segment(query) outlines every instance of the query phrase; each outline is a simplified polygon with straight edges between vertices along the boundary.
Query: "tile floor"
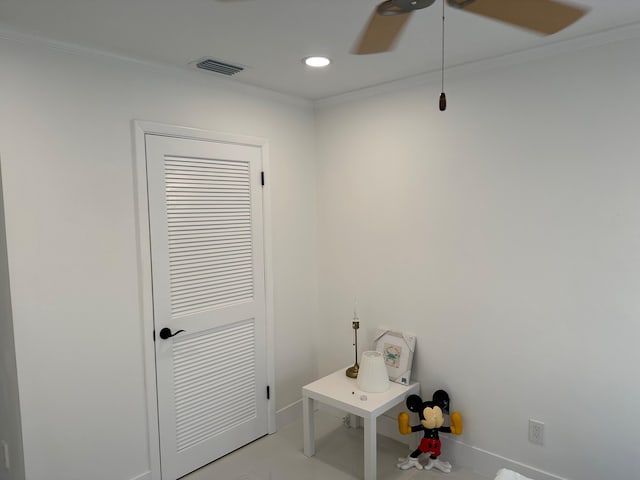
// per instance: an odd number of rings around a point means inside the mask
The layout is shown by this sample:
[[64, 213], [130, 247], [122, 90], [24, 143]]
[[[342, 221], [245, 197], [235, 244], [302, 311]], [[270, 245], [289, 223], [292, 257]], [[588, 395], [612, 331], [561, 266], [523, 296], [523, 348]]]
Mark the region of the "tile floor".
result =
[[[316, 413], [316, 456], [309, 458], [303, 454], [302, 422], [298, 421], [282, 428], [275, 434], [264, 437], [188, 475], [182, 480], [355, 480], [363, 478], [363, 430], [345, 427], [341, 419], [330, 413], [321, 410]], [[395, 467], [398, 457], [408, 455], [408, 446], [386, 437], [378, 436], [378, 480], [488, 480], [487, 478], [459, 468], [454, 465], [451, 473], [447, 474], [437, 471], [418, 471], [414, 469], [402, 471]]]

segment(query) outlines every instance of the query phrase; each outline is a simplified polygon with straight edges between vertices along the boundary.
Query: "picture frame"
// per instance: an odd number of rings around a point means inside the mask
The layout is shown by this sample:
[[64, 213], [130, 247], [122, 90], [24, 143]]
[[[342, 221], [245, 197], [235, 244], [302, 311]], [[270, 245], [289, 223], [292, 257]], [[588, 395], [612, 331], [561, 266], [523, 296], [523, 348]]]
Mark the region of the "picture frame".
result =
[[374, 347], [376, 351], [382, 353], [390, 380], [394, 382], [406, 385], [410, 384], [413, 357], [416, 346], [416, 336], [408, 333], [382, 329], [377, 329], [374, 338]]

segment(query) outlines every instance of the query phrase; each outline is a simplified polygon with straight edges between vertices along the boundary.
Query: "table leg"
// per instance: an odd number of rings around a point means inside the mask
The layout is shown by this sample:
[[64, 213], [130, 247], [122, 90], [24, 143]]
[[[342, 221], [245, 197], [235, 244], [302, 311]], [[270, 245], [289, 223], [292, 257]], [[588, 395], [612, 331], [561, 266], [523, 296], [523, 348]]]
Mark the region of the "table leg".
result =
[[313, 456], [315, 453], [315, 442], [314, 419], [314, 402], [312, 398], [303, 395], [302, 401], [303, 411], [303, 432], [304, 454], [309, 457]]
[[349, 426], [352, 428], [360, 428], [363, 426], [362, 421], [362, 417], [359, 416], [354, 414], [349, 414]]
[[377, 458], [377, 447], [376, 442], [377, 438], [376, 425], [376, 417], [363, 417], [364, 425], [364, 480], [376, 480]]

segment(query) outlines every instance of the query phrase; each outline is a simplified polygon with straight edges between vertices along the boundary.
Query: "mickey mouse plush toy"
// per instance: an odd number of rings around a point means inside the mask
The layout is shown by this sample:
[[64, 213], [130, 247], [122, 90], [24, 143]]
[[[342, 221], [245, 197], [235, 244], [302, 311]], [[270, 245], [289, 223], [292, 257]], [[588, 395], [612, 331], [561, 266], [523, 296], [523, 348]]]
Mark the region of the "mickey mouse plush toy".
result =
[[[463, 432], [462, 416], [457, 412], [451, 413], [451, 427], [443, 427], [444, 420], [443, 413], [449, 413], [449, 395], [443, 390], [439, 390], [434, 393], [431, 401], [424, 402], [419, 395], [410, 395], [406, 401], [407, 408], [412, 412], [418, 412], [420, 420], [420, 425], [414, 426], [409, 426], [409, 414], [405, 412], [399, 413], [398, 418], [399, 430], [401, 434], [408, 434], [419, 431], [423, 431], [424, 435], [418, 448], [406, 458], [400, 458], [396, 468], [404, 470], [412, 468], [429, 470], [435, 468], [449, 474], [452, 464], [438, 460], [441, 453], [441, 442], [439, 438], [439, 432], [453, 433], [459, 435]], [[423, 466], [419, 461], [419, 456], [426, 453], [431, 454], [427, 464]]]

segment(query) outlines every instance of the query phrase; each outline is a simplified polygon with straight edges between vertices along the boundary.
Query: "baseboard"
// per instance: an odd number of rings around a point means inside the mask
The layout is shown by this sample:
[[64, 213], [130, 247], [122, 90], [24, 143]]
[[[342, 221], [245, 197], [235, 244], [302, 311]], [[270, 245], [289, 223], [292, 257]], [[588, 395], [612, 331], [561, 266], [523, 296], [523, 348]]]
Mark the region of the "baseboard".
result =
[[152, 475], [150, 471], [144, 473], [132, 478], [131, 480], [150, 480], [152, 479]]
[[413, 451], [417, 448], [422, 434], [416, 433], [406, 435], [400, 434], [398, 427], [398, 423], [396, 418], [385, 415], [381, 415], [377, 420], [377, 433], [384, 436], [391, 438], [401, 443], [408, 444], [408, 453]]
[[[281, 409], [276, 412], [276, 425], [277, 429], [281, 428], [294, 422], [302, 418], [302, 400], [299, 400]], [[152, 473], [149, 471], [130, 479], [133, 480], [152, 480]]]
[[[442, 458], [457, 467], [461, 467], [469, 470], [491, 479], [495, 478], [498, 471], [503, 468], [515, 471], [533, 480], [568, 480], [565, 478], [536, 468], [482, 449], [468, 445], [448, 435], [441, 435], [443, 452]], [[377, 429], [379, 434], [389, 437], [403, 443], [409, 443], [410, 452], [416, 448], [422, 435], [416, 434], [406, 436], [399, 433], [396, 419], [383, 415], [378, 418]]]
[[296, 421], [302, 418], [302, 401], [301, 399], [281, 409], [276, 412], [276, 428], [279, 429]]
[[[441, 458], [453, 464], [454, 468], [459, 467], [475, 472], [490, 479], [494, 479], [498, 471], [503, 468], [515, 471], [533, 480], [569, 480], [565, 478], [554, 474], [467, 444], [447, 434], [441, 435], [443, 453]], [[377, 419], [377, 433], [408, 445], [407, 452], [415, 450], [421, 438], [421, 434], [401, 435], [398, 430], [397, 420], [393, 413], [382, 415]], [[278, 426], [282, 426], [301, 418], [302, 410], [300, 400], [277, 412]], [[338, 409], [319, 402], [317, 409], [325, 411], [337, 417], [343, 417], [347, 414]]]
[[499, 455], [464, 443], [447, 435], [442, 435], [442, 441], [443, 457], [454, 465], [456, 465], [466, 468], [491, 479], [495, 478], [497, 472], [502, 468], [506, 468], [514, 471], [534, 480], [567, 480], [566, 478], [554, 474]]

